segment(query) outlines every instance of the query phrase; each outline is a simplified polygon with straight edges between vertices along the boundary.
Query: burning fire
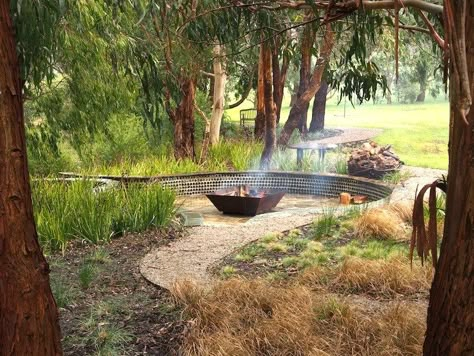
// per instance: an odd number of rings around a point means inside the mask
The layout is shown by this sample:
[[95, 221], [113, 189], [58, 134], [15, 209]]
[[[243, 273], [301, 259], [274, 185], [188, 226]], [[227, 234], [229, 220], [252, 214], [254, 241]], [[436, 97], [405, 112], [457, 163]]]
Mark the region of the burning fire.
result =
[[252, 197], [261, 198], [265, 196], [265, 191], [250, 187], [249, 185], [238, 185], [240, 186], [233, 187], [233, 189], [224, 193], [219, 193], [219, 195], [233, 196], [244, 197]]

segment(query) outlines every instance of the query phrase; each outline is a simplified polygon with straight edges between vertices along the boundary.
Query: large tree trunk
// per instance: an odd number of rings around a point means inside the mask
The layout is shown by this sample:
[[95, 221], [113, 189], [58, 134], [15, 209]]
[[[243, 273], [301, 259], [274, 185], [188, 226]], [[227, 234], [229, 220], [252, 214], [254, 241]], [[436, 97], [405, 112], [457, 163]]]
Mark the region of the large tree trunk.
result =
[[222, 58], [223, 50], [222, 46], [218, 45], [214, 49], [214, 54], [215, 58], [213, 63], [214, 79], [213, 107], [210, 124], [210, 144], [213, 145], [217, 144], [219, 141], [221, 124], [224, 111], [224, 101], [225, 91], [226, 77], [225, 68], [222, 62]]
[[49, 268], [39, 245], [34, 221], [26, 153], [21, 80], [14, 36], [14, 31], [10, 17], [10, 1], [0, 0], [0, 355], [61, 355], [60, 333], [57, 308], [49, 284]]
[[195, 159], [194, 143], [194, 113], [195, 91], [195, 81], [189, 77], [182, 80], [181, 87], [181, 93], [182, 97], [181, 101], [176, 109], [172, 119], [174, 126], [174, 153], [176, 159], [182, 159], [186, 158]]
[[263, 50], [264, 46], [263, 43], [260, 47], [259, 61], [258, 68], [258, 76], [257, 95], [256, 102], [257, 100], [257, 105], [256, 109], [257, 113], [255, 122], [254, 135], [256, 140], [262, 140], [264, 136], [265, 128], [265, 113], [264, 90], [264, 64], [263, 60], [264, 58]]
[[279, 59], [279, 53], [278, 53], [281, 48], [277, 46], [275, 46], [272, 57], [273, 81], [273, 99], [276, 107], [276, 111], [277, 123], [279, 123], [280, 119], [282, 102], [284, 94], [284, 90], [288, 68], [289, 68], [289, 60], [287, 56], [283, 56], [282, 64], [280, 68]]
[[[474, 163], [474, 107], [466, 117], [470, 125], [466, 125], [462, 117], [460, 108], [461, 100], [460, 82], [458, 77], [452, 69], [450, 94], [451, 112], [449, 155], [449, 169], [446, 213], [444, 235], [430, 296], [426, 339], [424, 345], [424, 355], [474, 355], [474, 350]], [[469, 1], [464, 5], [467, 9], [465, 19], [466, 48], [461, 48], [467, 52], [468, 78], [471, 84], [470, 88], [471, 96], [474, 96], [474, 40], [472, 34], [474, 30], [474, 2]], [[461, 16], [456, 23], [457, 32], [462, 34], [462, 12], [463, 1], [452, 1], [454, 14]], [[453, 39], [462, 43], [460, 38]]]
[[[307, 25], [303, 32], [301, 47], [301, 52], [300, 75], [299, 85], [297, 95], [297, 100], [304, 94], [308, 87], [311, 77], [311, 66], [312, 48], [314, 41], [314, 34], [311, 25]], [[300, 121], [298, 127], [301, 134], [304, 135], [307, 133], [307, 114], [309, 107], [309, 101], [303, 103], [301, 108], [301, 112]]]
[[315, 95], [315, 98], [313, 103], [312, 114], [312, 118], [310, 126], [309, 131], [313, 133], [324, 129], [325, 122], [326, 100], [327, 100], [328, 86], [327, 82], [324, 79], [321, 84], [319, 89]]
[[306, 90], [296, 101], [292, 107], [287, 121], [284, 126], [278, 141], [278, 145], [286, 145], [288, 142], [293, 132], [299, 126], [301, 117], [307, 111], [309, 103], [319, 89], [324, 71], [334, 45], [334, 35], [330, 25], [327, 25], [326, 33], [325, 33], [321, 50], [308, 86]]
[[276, 144], [276, 120], [275, 105], [273, 99], [272, 65], [272, 57], [271, 48], [267, 42], [263, 47], [263, 66], [264, 88], [265, 122], [265, 143], [261, 158], [260, 169], [265, 170], [269, 169]]

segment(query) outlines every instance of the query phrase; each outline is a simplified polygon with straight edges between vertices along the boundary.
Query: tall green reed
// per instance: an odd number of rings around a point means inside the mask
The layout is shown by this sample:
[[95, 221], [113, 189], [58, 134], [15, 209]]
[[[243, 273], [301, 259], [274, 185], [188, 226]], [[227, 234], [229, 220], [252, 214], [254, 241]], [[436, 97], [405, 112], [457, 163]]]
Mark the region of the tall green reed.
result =
[[138, 185], [138, 184], [100, 191], [94, 191], [95, 182], [86, 180], [70, 182], [44, 181], [33, 182], [33, 199], [35, 216], [40, 242], [46, 251], [60, 250], [64, 252], [69, 241], [77, 239], [96, 244], [109, 241], [113, 236], [122, 234], [126, 232], [139, 232], [151, 227], [161, 227], [169, 224], [174, 214], [174, 204], [175, 196], [173, 192], [158, 185]]

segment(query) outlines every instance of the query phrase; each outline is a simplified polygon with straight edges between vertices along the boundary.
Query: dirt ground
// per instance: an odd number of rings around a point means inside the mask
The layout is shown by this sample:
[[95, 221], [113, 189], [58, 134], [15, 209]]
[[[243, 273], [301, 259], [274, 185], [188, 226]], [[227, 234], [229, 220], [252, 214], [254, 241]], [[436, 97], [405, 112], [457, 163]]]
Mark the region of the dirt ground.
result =
[[63, 337], [64, 355], [175, 355], [187, 323], [181, 320], [180, 311], [174, 305], [168, 292], [147, 282], [139, 273], [139, 261], [150, 249], [167, 243], [177, 238], [182, 232], [174, 230], [163, 232], [154, 230], [139, 234], [129, 234], [98, 248], [93, 246], [77, 244], [69, 248], [66, 256], [58, 255], [50, 257], [52, 286], [60, 307], [60, 320]]

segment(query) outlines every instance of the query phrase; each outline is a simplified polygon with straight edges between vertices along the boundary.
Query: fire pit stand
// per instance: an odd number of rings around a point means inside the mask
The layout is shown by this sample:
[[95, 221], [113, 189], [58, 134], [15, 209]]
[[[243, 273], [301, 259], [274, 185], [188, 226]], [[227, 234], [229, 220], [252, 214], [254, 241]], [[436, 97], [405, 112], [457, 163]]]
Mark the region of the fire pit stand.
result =
[[279, 202], [285, 194], [285, 192], [274, 190], [263, 190], [250, 187], [246, 185], [242, 185], [214, 191], [214, 193], [206, 194], [207, 198], [212, 202], [217, 209], [225, 214], [236, 214], [240, 215], [253, 216], [271, 211]]

